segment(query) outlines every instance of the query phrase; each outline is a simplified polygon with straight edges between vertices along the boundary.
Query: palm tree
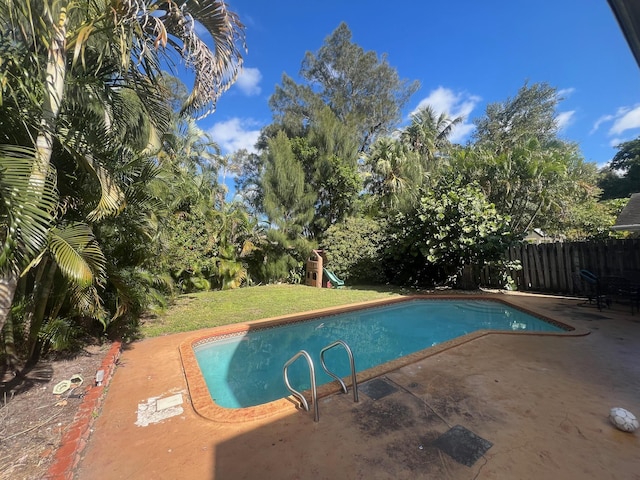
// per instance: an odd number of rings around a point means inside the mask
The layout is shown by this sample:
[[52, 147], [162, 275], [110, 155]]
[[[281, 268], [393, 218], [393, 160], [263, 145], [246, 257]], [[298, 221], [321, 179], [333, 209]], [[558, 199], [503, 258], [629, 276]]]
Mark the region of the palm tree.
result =
[[404, 142], [384, 137], [377, 140], [373, 145], [370, 152], [366, 158], [366, 162], [370, 170], [370, 175], [365, 182], [365, 186], [375, 195], [379, 196], [382, 208], [394, 208], [401, 207], [411, 201], [422, 181], [423, 173], [419, 160], [414, 152]]
[[401, 134], [402, 141], [406, 143], [416, 152], [420, 155], [422, 165], [426, 172], [431, 170], [438, 158], [447, 153], [451, 145], [449, 141], [449, 137], [454, 127], [463, 121], [462, 117], [451, 118], [444, 113], [437, 115], [434, 109], [430, 106], [426, 106], [413, 114], [411, 123]]
[[257, 225], [252, 222], [244, 207], [240, 204], [234, 202], [220, 210], [216, 215], [218, 226], [218, 255], [216, 259], [216, 272], [221, 289], [232, 289], [241, 286], [248, 276], [247, 263], [243, 260], [255, 250], [259, 248], [260, 238], [258, 234]]
[[514, 145], [510, 150], [497, 154], [480, 147], [461, 149], [455, 152], [452, 158], [453, 168], [463, 175], [464, 180], [469, 183], [474, 182], [480, 185], [488, 200], [495, 205], [499, 213], [511, 217], [510, 228], [517, 235], [524, 234], [531, 228], [539, 225], [539, 218], [553, 209], [561, 209], [560, 203], [567, 200], [567, 193], [575, 187], [570, 174], [570, 165], [576, 157], [574, 149], [561, 145], [556, 148], [544, 148], [536, 138], [529, 141]]
[[[205, 195], [204, 209], [209, 209], [215, 205], [223, 205], [225, 200], [226, 186], [218, 181], [219, 171], [225, 167], [226, 159], [220, 155], [220, 148], [210, 135], [197, 126], [194, 118], [177, 118], [172, 131], [165, 135], [163, 139], [163, 149], [158, 154], [158, 161], [167, 167], [167, 172], [174, 172], [167, 180], [171, 183], [171, 190], [175, 188], [173, 176], [182, 180], [185, 194], [195, 186], [199, 195]], [[188, 200], [188, 194], [185, 196], [175, 195], [176, 200]]]
[[[26, 0], [0, 0], [0, 38], [8, 60], [7, 71], [0, 74], [1, 96], [4, 101], [1, 114], [10, 114], [15, 124], [22, 124], [26, 133], [20, 140], [30, 139], [26, 151], [7, 150], [10, 158], [22, 158], [29, 148], [33, 149], [28, 180], [22, 196], [31, 196], [36, 209], [44, 214], [29, 217], [25, 212], [30, 208], [26, 203], [12, 203], [5, 215], [6, 220], [0, 282], [0, 331], [5, 322], [15, 293], [20, 267], [44, 247], [52, 216], [47, 203], [55, 194], [51, 161], [57, 144], [74, 151], [73, 158], [92, 173], [102, 192], [99, 208], [94, 211], [92, 219], [119, 212], [124, 207], [124, 198], [103, 165], [79, 146], [91, 145], [91, 139], [82, 136], [82, 131], [69, 130], [64, 120], [66, 113], [73, 105], [73, 95], [95, 94], [98, 89], [91, 89], [91, 82], [99, 82], [106, 93], [101, 99], [111, 99], [111, 95], [124, 89], [135, 91], [139, 98], [147, 98], [158, 104], [157, 79], [162, 76], [163, 58], [171, 64], [172, 56], [178, 55], [195, 74], [194, 88], [181, 109], [184, 114], [206, 115], [214, 109], [216, 100], [234, 81], [243, 62], [237, 44], [243, 40], [243, 27], [236, 15], [228, 10], [224, 0], [201, 1], [125, 0], [82, 0], [75, 2], [64, 0], [33, 2]], [[113, 109], [118, 104], [108, 104], [104, 109], [106, 128], [118, 121]], [[213, 38], [213, 50], [197, 34], [196, 25], [202, 26]], [[25, 219], [33, 222], [28, 228], [24, 223]]]
[[154, 263], [154, 270], [169, 272], [183, 289], [207, 289], [211, 286], [209, 279], [215, 269], [215, 260], [219, 247], [217, 243], [218, 213], [214, 208], [219, 200], [218, 171], [219, 158], [217, 145], [205, 134], [193, 124], [179, 122], [172, 133], [164, 138], [164, 148], [157, 156], [159, 172], [149, 190], [160, 204], [154, 212], [159, 224], [157, 257]]
[[[91, 318], [95, 318], [106, 324], [106, 316], [96, 287], [104, 285], [106, 260], [88, 225], [81, 223], [75, 223], [50, 228], [46, 249], [25, 270], [36, 269], [33, 293], [33, 300], [28, 307], [24, 326], [27, 333], [27, 354], [30, 361], [37, 361], [40, 336], [44, 325], [56, 318], [66, 300], [72, 299], [71, 303], [78, 314]], [[51, 295], [56, 289], [57, 295]]]

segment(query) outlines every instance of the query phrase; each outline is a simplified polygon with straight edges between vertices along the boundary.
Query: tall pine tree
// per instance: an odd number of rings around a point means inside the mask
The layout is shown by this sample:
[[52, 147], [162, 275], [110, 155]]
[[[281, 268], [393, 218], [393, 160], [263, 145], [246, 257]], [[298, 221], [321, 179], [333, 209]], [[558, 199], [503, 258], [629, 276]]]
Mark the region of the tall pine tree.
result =
[[267, 233], [271, 251], [264, 254], [271, 257], [263, 263], [270, 269], [264, 273], [266, 280], [291, 280], [292, 271], [301, 269], [304, 260], [313, 246], [307, 239], [309, 227], [314, 215], [314, 206], [317, 196], [305, 179], [303, 167], [294, 154], [292, 143], [284, 132], [279, 132], [276, 136], [268, 141], [268, 148], [265, 153], [265, 170], [262, 183], [264, 197], [263, 208], [271, 227]]

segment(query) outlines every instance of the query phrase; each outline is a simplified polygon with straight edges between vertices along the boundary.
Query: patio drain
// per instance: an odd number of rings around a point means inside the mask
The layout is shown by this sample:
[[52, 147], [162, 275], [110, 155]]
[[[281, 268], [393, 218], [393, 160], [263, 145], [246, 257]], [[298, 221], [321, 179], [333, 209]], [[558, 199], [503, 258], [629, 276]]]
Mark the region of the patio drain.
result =
[[490, 442], [480, 437], [464, 427], [456, 425], [436, 439], [435, 446], [458, 462], [469, 467], [473, 466], [476, 461], [485, 454], [487, 450], [494, 445]]
[[359, 386], [359, 391], [363, 392], [369, 397], [373, 400], [378, 400], [391, 394], [397, 391], [397, 388], [391, 385], [387, 382], [381, 379], [375, 379], [367, 382]]

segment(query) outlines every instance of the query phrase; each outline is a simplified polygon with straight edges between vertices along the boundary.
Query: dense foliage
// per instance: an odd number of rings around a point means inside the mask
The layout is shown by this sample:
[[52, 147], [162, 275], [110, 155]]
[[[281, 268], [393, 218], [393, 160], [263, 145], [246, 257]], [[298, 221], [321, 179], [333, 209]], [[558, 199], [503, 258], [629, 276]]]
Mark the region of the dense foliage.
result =
[[352, 42], [352, 34], [347, 25], [343, 22], [326, 38], [323, 46], [316, 53], [306, 52], [299, 74], [304, 83], [298, 84], [285, 73], [270, 100], [270, 105], [274, 113], [276, 123], [284, 127], [290, 135], [302, 135], [309, 123], [314, 123], [315, 115], [327, 105], [339, 121], [353, 127], [357, 133], [357, 152], [365, 151], [378, 135], [391, 132], [400, 120], [403, 108], [418, 88], [418, 82], [409, 82], [400, 78], [396, 69], [390, 66], [385, 57], [379, 58], [375, 51], [366, 52], [358, 45]]
[[406, 212], [397, 214], [390, 222], [387, 255], [387, 268], [393, 281], [418, 285], [431, 285], [454, 281], [461, 273], [465, 265], [478, 265], [499, 259], [513, 240], [507, 219], [498, 213], [494, 205], [488, 202], [482, 190], [476, 185], [461, 182], [457, 177], [451, 180], [444, 178], [436, 188], [421, 191], [418, 201]]
[[386, 234], [386, 224], [385, 220], [366, 217], [348, 217], [342, 222], [335, 224], [326, 231], [322, 239], [321, 243], [327, 255], [328, 262], [327, 267], [336, 273], [338, 277], [350, 283], [372, 284], [381, 283], [385, 280], [384, 269], [381, 259], [384, 250]]
[[640, 137], [631, 141], [622, 143], [618, 147], [619, 150], [609, 164], [602, 170], [599, 185], [603, 191], [602, 199], [628, 198], [632, 193], [640, 193]]
[[[154, 190], [156, 180], [181, 167], [161, 157], [162, 142], [176, 125], [161, 65], [181, 57], [194, 74], [194, 87], [179, 108], [184, 115], [202, 115], [211, 112], [219, 95], [235, 80], [242, 62], [237, 44], [243, 35], [241, 23], [222, 1], [196, 3], [155, 1], [46, 1], [40, 2], [0, 0], [0, 170], [0, 243], [0, 330], [4, 334], [6, 363], [16, 363], [19, 356], [36, 361], [40, 352], [51, 346], [64, 349], [64, 340], [97, 326], [107, 329], [120, 323], [131, 323], [159, 297], [151, 292], [166, 283], [167, 277], [147, 270], [161, 234], [164, 209], [172, 201]], [[213, 41], [211, 49], [200, 37], [203, 32]], [[196, 20], [202, 28], [192, 28]]]

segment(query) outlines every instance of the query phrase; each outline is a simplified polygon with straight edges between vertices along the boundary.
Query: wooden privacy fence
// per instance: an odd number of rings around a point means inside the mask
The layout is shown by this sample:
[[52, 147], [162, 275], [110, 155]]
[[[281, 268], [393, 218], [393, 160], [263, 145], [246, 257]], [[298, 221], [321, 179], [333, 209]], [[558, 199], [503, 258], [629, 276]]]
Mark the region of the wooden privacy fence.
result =
[[[535, 291], [572, 294], [580, 292], [581, 285], [576, 280], [580, 270], [586, 269], [599, 276], [619, 276], [640, 282], [640, 239], [626, 239], [584, 242], [563, 242], [540, 244], [525, 244], [510, 248], [506, 256], [508, 260], [519, 260], [522, 266], [522, 270], [509, 272], [519, 291]], [[480, 285], [494, 287], [504, 287], [504, 282], [497, 270], [485, 267], [478, 272]]]

